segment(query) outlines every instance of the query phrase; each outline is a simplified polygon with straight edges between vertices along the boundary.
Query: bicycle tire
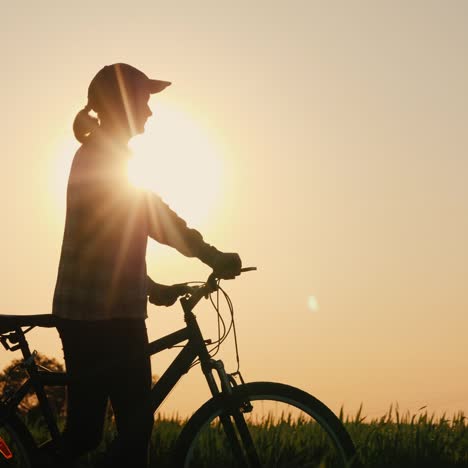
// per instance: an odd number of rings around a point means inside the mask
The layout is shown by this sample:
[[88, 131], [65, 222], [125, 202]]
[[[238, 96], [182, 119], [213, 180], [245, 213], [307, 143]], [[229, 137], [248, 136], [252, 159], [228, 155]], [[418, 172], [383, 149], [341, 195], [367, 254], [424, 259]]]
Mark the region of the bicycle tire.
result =
[[[357, 468], [359, 464], [354, 445], [349, 435], [341, 422], [328, 407], [311, 395], [297, 388], [284, 384], [268, 382], [254, 382], [235, 387], [231, 397], [221, 394], [212, 398], [197, 410], [184, 427], [176, 443], [173, 466], [187, 468], [224, 466], [222, 467], [259, 466], [271, 468], [284, 467], [335, 467]], [[246, 425], [234, 423], [236, 437], [241, 451], [234, 455], [226, 446], [233, 446], [232, 442], [216, 441], [226, 431], [220, 427], [224, 424], [217, 421], [223, 415], [229, 414], [229, 420], [235, 419], [232, 415], [236, 412], [238, 417], [240, 407], [245, 405], [246, 401], [252, 402], [253, 408], [262, 408], [269, 402], [288, 404], [294, 411], [284, 418], [272, 415], [270, 420], [249, 420]], [[240, 433], [247, 429], [247, 446], [252, 441], [253, 457], [245, 446]], [[290, 416], [296, 412], [300, 412], [297, 419], [292, 420]], [[213, 456], [224, 459], [214, 461]], [[198, 443], [206, 447], [196, 448]], [[219, 445], [221, 450], [213, 454]], [[317, 437], [312, 440], [312, 434]]]
[[35, 468], [34, 460], [37, 449], [34, 440], [32, 436], [26, 427], [21, 421], [16, 414], [11, 414], [0, 425], [0, 468]]

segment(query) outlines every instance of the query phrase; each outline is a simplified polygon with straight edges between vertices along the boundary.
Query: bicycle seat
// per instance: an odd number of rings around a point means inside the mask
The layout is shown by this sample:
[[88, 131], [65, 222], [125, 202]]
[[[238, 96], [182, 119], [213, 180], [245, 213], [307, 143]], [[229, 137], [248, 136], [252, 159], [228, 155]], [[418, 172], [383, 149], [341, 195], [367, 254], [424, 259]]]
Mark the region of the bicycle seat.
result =
[[29, 326], [52, 327], [56, 327], [58, 320], [54, 315], [50, 314], [22, 315], [14, 315], [0, 314], [0, 334], [13, 330], [16, 328]]

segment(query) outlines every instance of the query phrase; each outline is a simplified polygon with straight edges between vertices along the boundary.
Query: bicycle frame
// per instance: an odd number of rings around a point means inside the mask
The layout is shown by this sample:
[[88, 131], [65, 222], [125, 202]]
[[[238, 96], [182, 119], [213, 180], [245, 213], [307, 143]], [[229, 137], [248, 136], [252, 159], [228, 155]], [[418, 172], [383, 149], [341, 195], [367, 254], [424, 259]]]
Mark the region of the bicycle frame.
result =
[[199, 357], [201, 366], [209, 387], [213, 395], [220, 393], [219, 389], [213, 376], [212, 370], [217, 371], [221, 384], [221, 389], [227, 389], [229, 385], [227, 377], [221, 362], [212, 360], [206, 346], [207, 343], [203, 337], [194, 314], [190, 312], [185, 312], [185, 319], [187, 323], [186, 327], [152, 342], [148, 346], [149, 354], [152, 355], [175, 346], [188, 339], [188, 343], [185, 345], [153, 387], [151, 391], [151, 403], [152, 411], [155, 412], [183, 375], [187, 373], [195, 359]]
[[[161, 377], [151, 389], [151, 408], [154, 413], [178, 382], [190, 369], [195, 359], [199, 358], [201, 367], [213, 396], [224, 391], [230, 393], [231, 383], [225, 371], [222, 361], [216, 361], [211, 358], [207, 346], [210, 341], [204, 339], [192, 309], [198, 300], [191, 298], [182, 298], [180, 301], [184, 310], [184, 316], [186, 327], [153, 341], [148, 344], [148, 354], [152, 355], [173, 347], [187, 340], [187, 342]], [[40, 407], [52, 439], [60, 445], [60, 433], [44, 389], [45, 386], [66, 386], [69, 380], [66, 373], [41, 370], [36, 364], [25, 336], [25, 332], [20, 327], [13, 331], [17, 345], [16, 349], [20, 349], [24, 357], [23, 365], [29, 375], [29, 379], [12, 395], [7, 398], [0, 410], [0, 421], [7, 419], [9, 414], [14, 411], [29, 391], [34, 390], [38, 398]], [[213, 370], [216, 370], [221, 386], [221, 391], [213, 375]]]

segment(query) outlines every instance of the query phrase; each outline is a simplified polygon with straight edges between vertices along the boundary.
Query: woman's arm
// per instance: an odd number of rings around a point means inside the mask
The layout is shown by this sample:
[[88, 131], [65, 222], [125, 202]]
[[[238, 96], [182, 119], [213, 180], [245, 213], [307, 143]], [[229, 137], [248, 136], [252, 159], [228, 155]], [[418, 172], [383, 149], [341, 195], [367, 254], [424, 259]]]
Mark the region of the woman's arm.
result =
[[239, 274], [242, 264], [240, 257], [237, 253], [225, 253], [221, 252], [214, 247], [205, 242], [202, 236], [197, 230], [189, 228], [184, 220], [177, 215], [162, 199], [152, 192], [146, 192], [145, 197], [148, 227], [148, 232], [149, 236], [161, 243], [171, 246], [187, 257], [196, 257], [206, 264], [211, 267], [220, 278], [232, 278]]

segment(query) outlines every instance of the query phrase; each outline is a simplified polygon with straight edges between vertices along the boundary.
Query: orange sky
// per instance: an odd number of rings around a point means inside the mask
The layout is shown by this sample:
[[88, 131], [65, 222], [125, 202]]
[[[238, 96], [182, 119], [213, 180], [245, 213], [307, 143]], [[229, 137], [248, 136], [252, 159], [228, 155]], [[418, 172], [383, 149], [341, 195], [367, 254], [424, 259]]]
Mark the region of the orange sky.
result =
[[[0, 98], [5, 110], [1, 118], [3, 167], [0, 189], [4, 207], [1, 237], [0, 277], [4, 287], [0, 307], [3, 313], [49, 313], [63, 229], [66, 169], [76, 147], [70, 126], [77, 111], [85, 105], [88, 82], [103, 65], [121, 61], [135, 65], [153, 77], [173, 81], [168, 91], [150, 100], [155, 114], [139, 147], [155, 155], [148, 164], [167, 201], [204, 234], [205, 239], [222, 250], [240, 252], [246, 265], [256, 265], [260, 270], [225, 285], [235, 303], [244, 375], [249, 380], [279, 380], [305, 388], [336, 410], [343, 404], [352, 412], [363, 402], [365, 415], [380, 416], [394, 402], [413, 412], [424, 405], [435, 411], [468, 410], [467, 310], [468, 236], [467, 134], [468, 32], [466, 25], [468, 5], [460, 1], [358, 1], [231, 2], [202, 0], [197, 2], [133, 2], [131, 7], [115, 2], [27, 2], [2, 6], [0, 37], [2, 68]], [[205, 266], [163, 247], [150, 246], [147, 267], [154, 279], [164, 282], [204, 279], [209, 272]], [[167, 404], [167, 411], [188, 412], [208, 396], [197, 376], [188, 378]], [[149, 335], [156, 337], [182, 326], [179, 310], [150, 309]], [[61, 358], [59, 339], [54, 332], [32, 332], [32, 347]], [[198, 315], [208, 328], [215, 318], [205, 306]], [[161, 373], [168, 357], [155, 360], [155, 373]], [[232, 347], [225, 347], [225, 361], [233, 363]], [[1, 365], [14, 356], [2, 352]], [[318, 310], [307, 307], [316, 300]]]

